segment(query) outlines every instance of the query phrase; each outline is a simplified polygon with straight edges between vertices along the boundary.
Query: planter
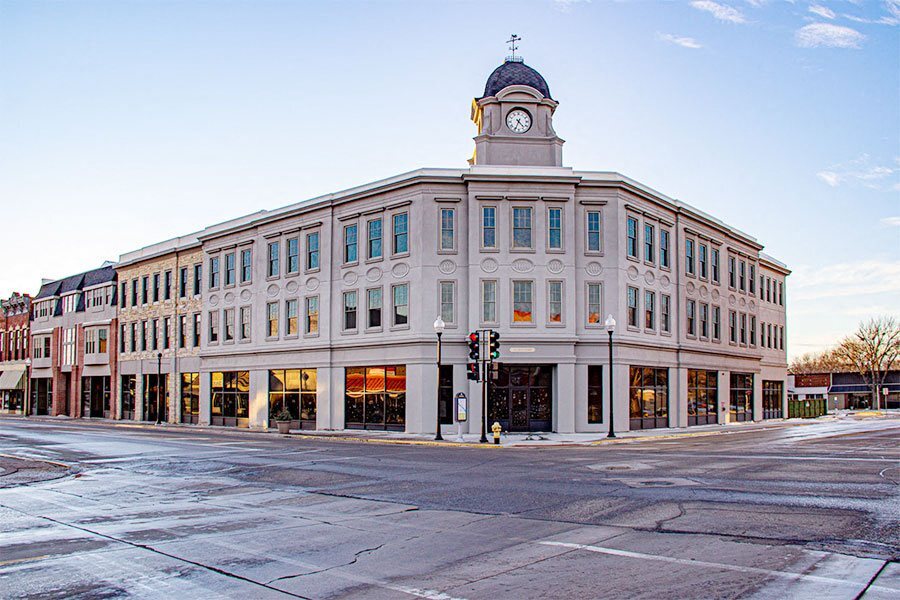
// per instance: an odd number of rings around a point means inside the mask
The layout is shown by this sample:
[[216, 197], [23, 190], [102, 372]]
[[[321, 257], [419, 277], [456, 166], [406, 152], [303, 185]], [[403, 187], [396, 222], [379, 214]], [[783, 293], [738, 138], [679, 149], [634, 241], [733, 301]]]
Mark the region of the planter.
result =
[[276, 423], [279, 434], [288, 434], [290, 429], [291, 423], [290, 421], [277, 421]]

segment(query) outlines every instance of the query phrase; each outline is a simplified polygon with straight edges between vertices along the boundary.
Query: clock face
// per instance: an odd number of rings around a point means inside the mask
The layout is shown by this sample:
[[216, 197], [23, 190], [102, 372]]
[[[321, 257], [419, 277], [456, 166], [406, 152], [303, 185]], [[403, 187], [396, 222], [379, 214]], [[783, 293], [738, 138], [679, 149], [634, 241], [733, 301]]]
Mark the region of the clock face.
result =
[[507, 115], [506, 122], [507, 126], [512, 132], [520, 134], [528, 131], [532, 124], [530, 115], [525, 110], [516, 108], [510, 111]]

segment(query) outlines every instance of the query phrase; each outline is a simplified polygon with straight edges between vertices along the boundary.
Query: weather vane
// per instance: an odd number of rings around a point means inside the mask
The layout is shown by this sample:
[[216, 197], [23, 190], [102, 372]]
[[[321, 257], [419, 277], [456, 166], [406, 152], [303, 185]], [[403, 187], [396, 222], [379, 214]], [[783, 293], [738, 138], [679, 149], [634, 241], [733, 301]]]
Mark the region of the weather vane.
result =
[[521, 40], [522, 38], [516, 34], [512, 34], [510, 38], [507, 42], [511, 51], [511, 55], [509, 58], [510, 60], [515, 61], [517, 60], [515, 53], [518, 48], [517, 42]]

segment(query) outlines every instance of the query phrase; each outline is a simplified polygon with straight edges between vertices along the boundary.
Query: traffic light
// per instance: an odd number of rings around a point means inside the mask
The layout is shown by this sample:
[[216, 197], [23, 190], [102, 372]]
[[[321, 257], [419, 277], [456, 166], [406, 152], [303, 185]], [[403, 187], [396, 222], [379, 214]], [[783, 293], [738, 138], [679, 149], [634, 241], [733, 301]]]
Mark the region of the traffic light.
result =
[[489, 359], [492, 361], [499, 359], [500, 355], [500, 350], [499, 335], [498, 331], [490, 330], [489, 335]]
[[479, 363], [468, 363], [468, 370], [467, 377], [469, 380], [478, 381], [479, 379]]
[[472, 360], [477, 361], [480, 359], [479, 332], [473, 332], [469, 334], [468, 338], [469, 358]]

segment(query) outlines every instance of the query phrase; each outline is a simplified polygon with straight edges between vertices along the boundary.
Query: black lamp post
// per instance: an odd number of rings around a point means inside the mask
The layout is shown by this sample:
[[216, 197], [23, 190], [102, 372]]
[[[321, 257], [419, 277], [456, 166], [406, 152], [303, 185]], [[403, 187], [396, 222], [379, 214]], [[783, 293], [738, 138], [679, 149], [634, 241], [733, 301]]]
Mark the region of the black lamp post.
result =
[[445, 323], [439, 315], [432, 325], [437, 336], [437, 399], [436, 428], [435, 441], [443, 441], [441, 430], [440, 410], [441, 404], [441, 391], [440, 387], [441, 377], [441, 337], [445, 327]]
[[156, 413], [156, 426], [161, 424], [160, 396], [161, 398], [161, 365], [162, 353], [158, 351], [157, 355], [158, 363], [157, 384]]
[[613, 368], [613, 333], [615, 329], [616, 321], [610, 313], [605, 321], [605, 325], [608, 333], [609, 339], [608, 345], [609, 349], [609, 412], [609, 431], [608, 438], [615, 438], [614, 423]]

